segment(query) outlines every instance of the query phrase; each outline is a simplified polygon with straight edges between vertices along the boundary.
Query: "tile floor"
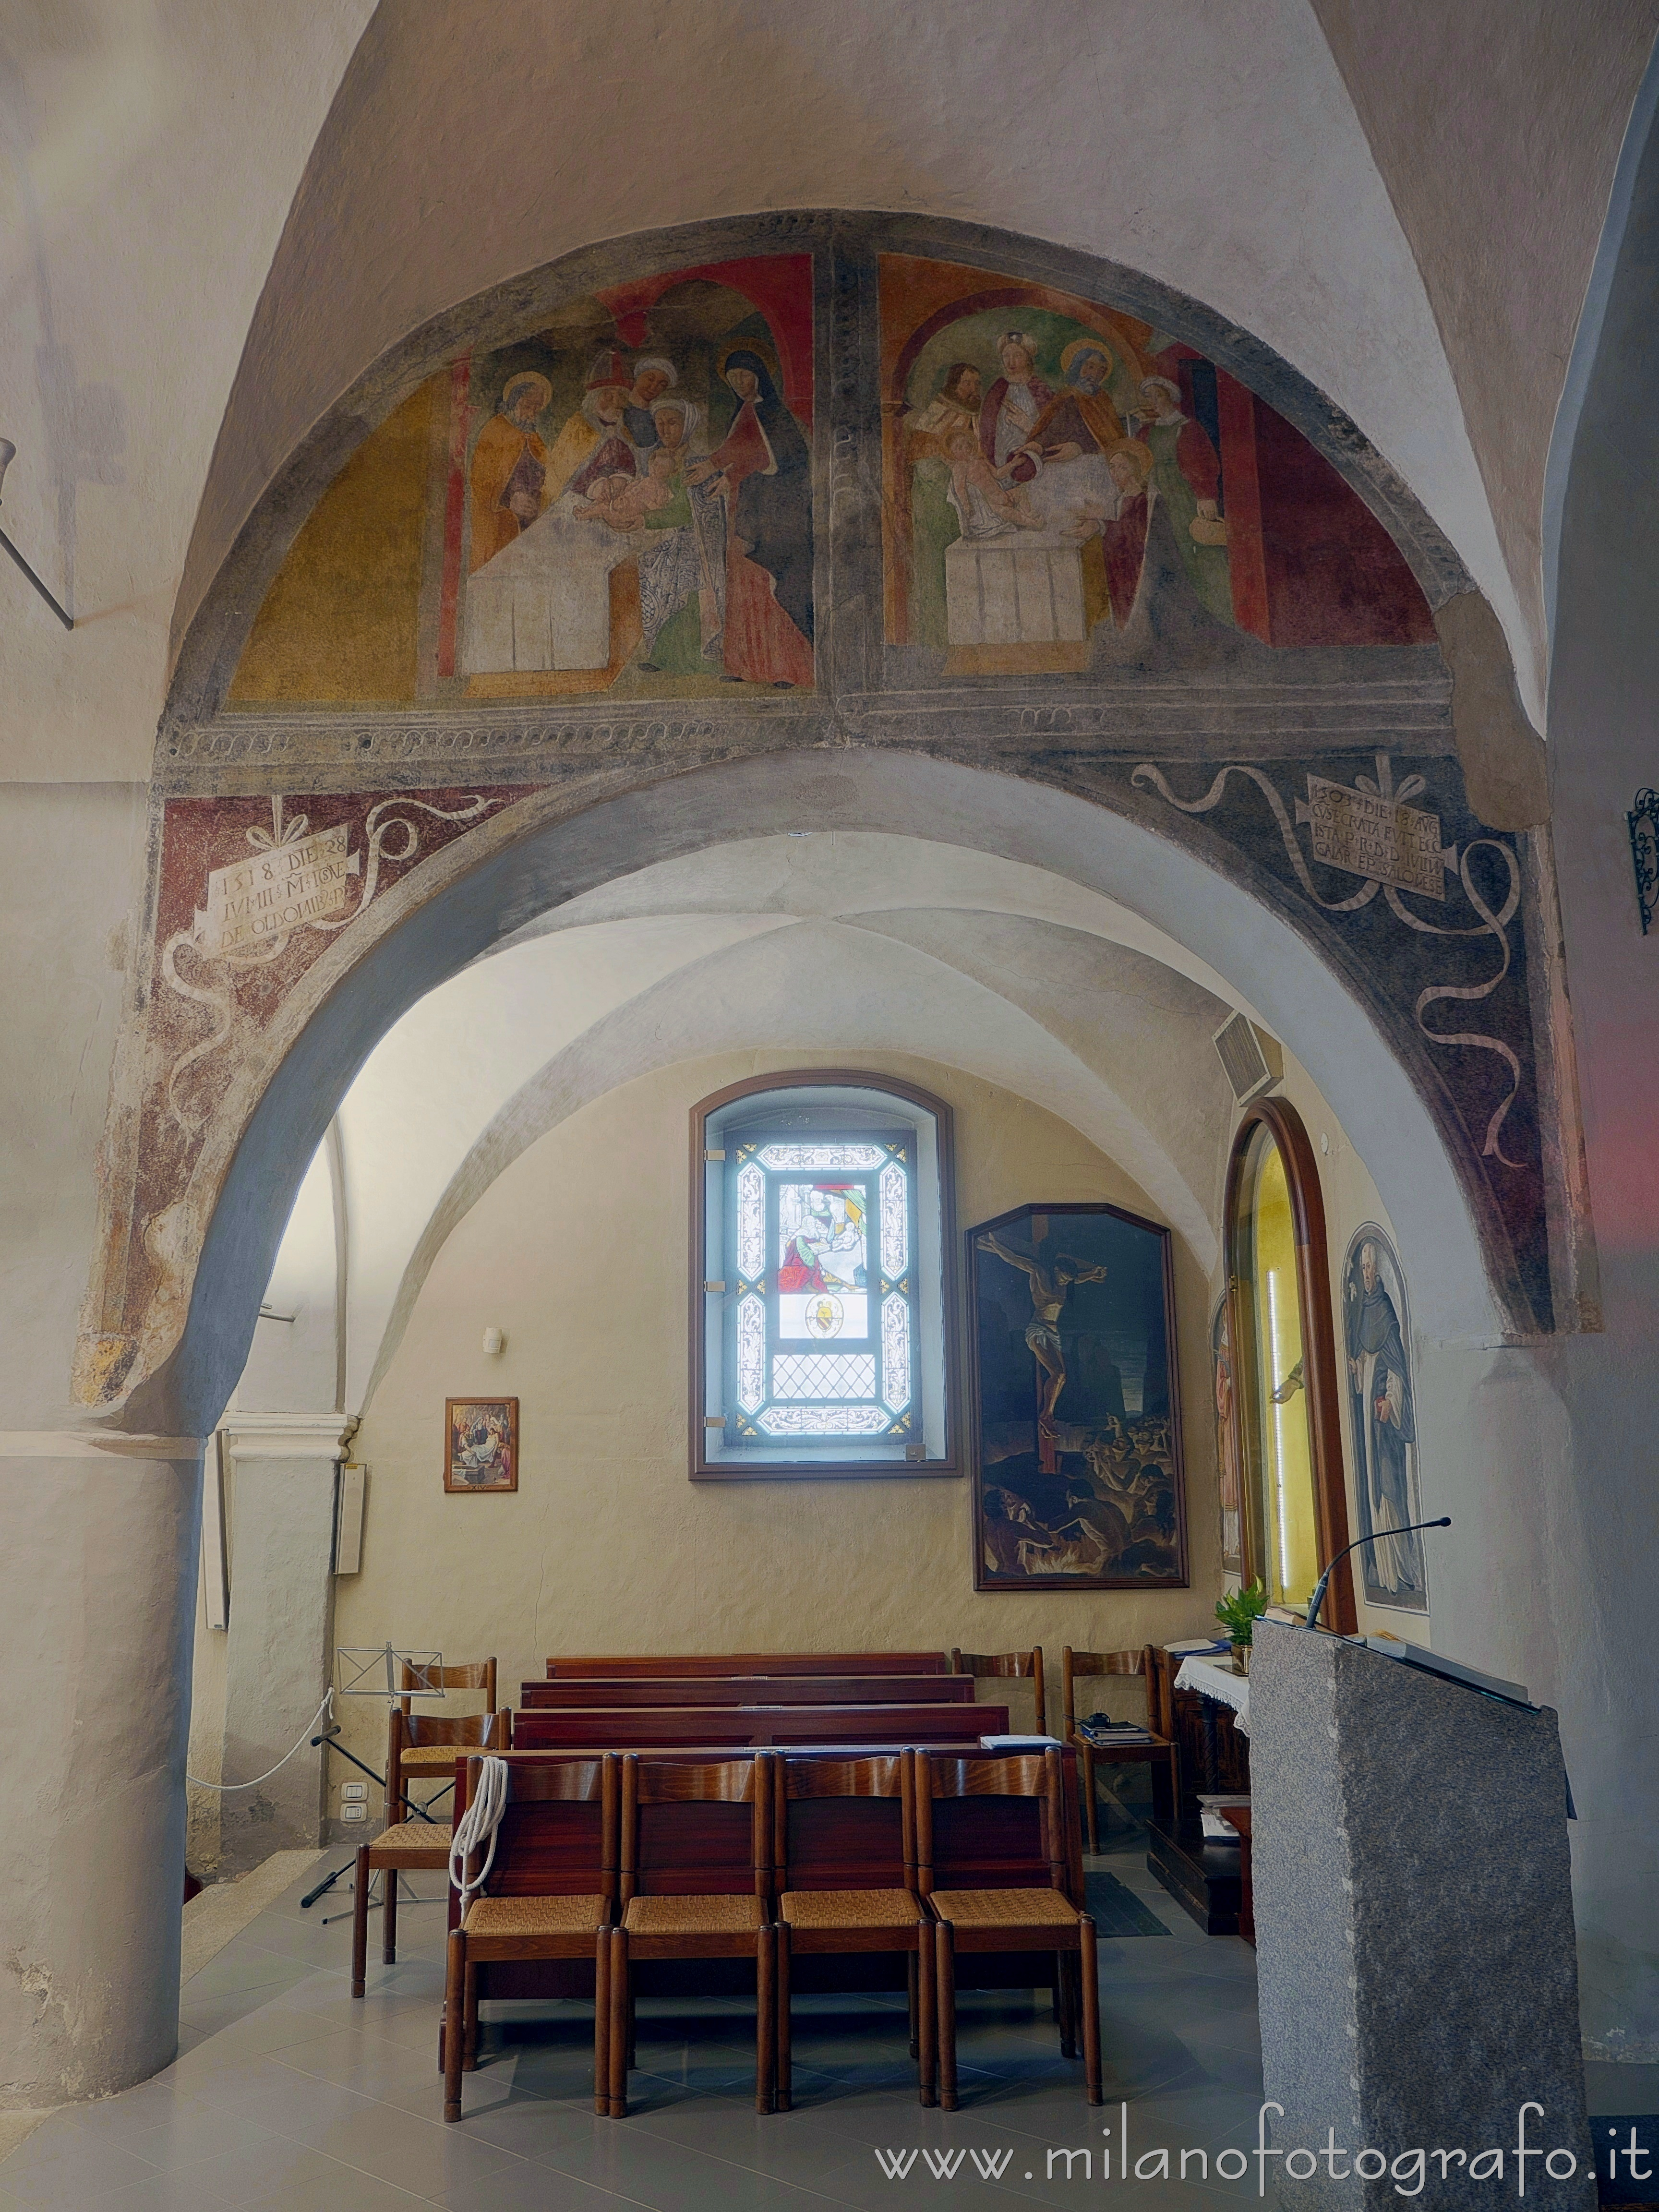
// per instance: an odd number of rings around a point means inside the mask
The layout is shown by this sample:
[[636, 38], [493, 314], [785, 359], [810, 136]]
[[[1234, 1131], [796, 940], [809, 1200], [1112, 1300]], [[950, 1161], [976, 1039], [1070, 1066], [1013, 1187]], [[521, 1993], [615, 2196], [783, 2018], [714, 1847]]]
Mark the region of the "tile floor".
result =
[[[380, 1968], [373, 1921], [368, 1998], [349, 1997], [349, 1918], [320, 1925], [319, 1914], [349, 1907], [346, 1887], [302, 1913], [301, 1880], [185, 1986], [179, 2059], [160, 2077], [119, 2096], [56, 2113], [0, 2164], [0, 2212], [213, 2212], [227, 2205], [286, 2212], [562, 2212], [640, 2204], [669, 2212], [787, 2212], [793, 2208], [1022, 2198], [1066, 2203], [1086, 2193], [1081, 2159], [1046, 2179], [1049, 2148], [1095, 2148], [1127, 2101], [1132, 2149], [1253, 2143], [1260, 2080], [1253, 1953], [1237, 1939], [1205, 1937], [1146, 1872], [1130, 1838], [1100, 1862], [1149, 1905], [1170, 1934], [1102, 1942], [1102, 2010], [1108, 2106], [1093, 2113], [1084, 2101], [1080, 2067], [1060, 2060], [1046, 1996], [963, 1993], [960, 2026], [962, 2110], [953, 2116], [921, 2109], [912, 2085], [902, 1998], [805, 1998], [796, 2008], [794, 2111], [763, 2119], [752, 2111], [752, 2013], [732, 2000], [642, 2004], [628, 2120], [597, 2120], [591, 2109], [592, 2009], [581, 2004], [525, 2008], [489, 2035], [480, 2070], [465, 2080], [465, 2119], [444, 2126], [435, 2056], [445, 1913], [436, 1902], [400, 1914], [400, 1963]], [[1140, 2184], [1136, 2205], [1237, 2203], [1253, 2187]], [[918, 2153], [900, 2182], [884, 2174], [880, 2151]], [[968, 2153], [941, 2194], [927, 2152], [949, 2171], [952, 2153]], [[990, 2161], [994, 2182], [975, 2171], [975, 2150]], [[425, 1876], [416, 1887], [436, 1896], [442, 1878]]]

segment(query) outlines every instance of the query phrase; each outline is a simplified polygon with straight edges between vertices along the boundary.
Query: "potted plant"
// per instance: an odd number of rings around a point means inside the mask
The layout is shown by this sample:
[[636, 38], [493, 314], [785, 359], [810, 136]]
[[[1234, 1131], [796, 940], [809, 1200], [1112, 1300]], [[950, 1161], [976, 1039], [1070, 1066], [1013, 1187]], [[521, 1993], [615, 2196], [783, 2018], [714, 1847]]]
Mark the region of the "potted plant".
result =
[[1226, 1593], [1215, 1607], [1216, 1617], [1229, 1633], [1233, 1656], [1241, 1672], [1248, 1674], [1254, 1625], [1267, 1611], [1267, 1598], [1259, 1577], [1246, 1587]]

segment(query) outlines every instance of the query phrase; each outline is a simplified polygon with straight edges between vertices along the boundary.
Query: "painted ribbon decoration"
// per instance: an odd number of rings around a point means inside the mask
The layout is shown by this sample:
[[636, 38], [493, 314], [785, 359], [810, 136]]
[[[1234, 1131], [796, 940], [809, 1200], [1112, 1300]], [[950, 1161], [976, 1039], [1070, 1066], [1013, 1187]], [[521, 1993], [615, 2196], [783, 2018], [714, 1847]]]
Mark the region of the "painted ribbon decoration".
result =
[[1382, 887], [1376, 880], [1368, 880], [1359, 892], [1345, 900], [1332, 902], [1322, 897], [1314, 883], [1295, 836], [1291, 819], [1275, 785], [1260, 770], [1248, 764], [1234, 763], [1221, 767], [1205, 796], [1191, 802], [1178, 799], [1155, 763], [1142, 763], [1132, 771], [1131, 784], [1150, 783], [1165, 800], [1187, 815], [1206, 813], [1220, 803], [1229, 776], [1236, 773], [1249, 778], [1263, 792], [1276, 817], [1289, 860], [1307, 896], [1326, 911], [1334, 913], [1354, 911], [1368, 904]]
[[[197, 1135], [204, 1123], [206, 1115], [192, 1115], [182, 1101], [179, 1086], [189, 1070], [215, 1053], [228, 1038], [235, 1019], [234, 971], [270, 966], [285, 953], [296, 931], [285, 931], [257, 951], [205, 953], [192, 930], [174, 931], [163, 945], [159, 965], [164, 982], [178, 996], [210, 1009], [214, 1021], [208, 1035], [180, 1054], [168, 1068], [165, 1090], [169, 1115], [188, 1138]], [[377, 894], [382, 860], [400, 865], [415, 858], [420, 848], [420, 829], [413, 820], [388, 810], [415, 808], [444, 822], [471, 823], [498, 801], [479, 795], [471, 795], [465, 806], [452, 811], [405, 794], [381, 800], [370, 809], [364, 821], [368, 854], [360, 898], [351, 911], [332, 921], [308, 920], [296, 927], [333, 933], [358, 918]], [[304, 837], [309, 819], [303, 814], [283, 819], [282, 795], [272, 799], [272, 828], [248, 827], [246, 840], [257, 851], [272, 853]], [[210, 980], [193, 983], [179, 972], [178, 956], [187, 948], [206, 969]], [[388, 842], [395, 830], [405, 833], [399, 846]], [[353, 873], [359, 856], [352, 855]]]
[[[1449, 938], [1494, 935], [1501, 949], [1501, 964], [1494, 975], [1480, 985], [1431, 984], [1419, 994], [1413, 1011], [1420, 1032], [1431, 1044], [1485, 1050], [1499, 1055], [1510, 1070], [1510, 1087], [1488, 1121], [1481, 1153], [1514, 1169], [1523, 1165], [1502, 1153], [1500, 1130], [1520, 1091], [1522, 1068], [1514, 1048], [1498, 1037], [1473, 1031], [1443, 1032], [1429, 1027], [1425, 1017], [1429, 1007], [1445, 1000], [1472, 1002], [1486, 999], [1497, 990], [1510, 972], [1511, 955], [1507, 930], [1519, 907], [1520, 874], [1513, 848], [1494, 838], [1473, 839], [1462, 851], [1445, 848], [1443, 859], [1456, 869], [1462, 889], [1479, 920], [1472, 928], [1443, 927], [1409, 911], [1395, 886], [1369, 878], [1361, 891], [1340, 902], [1323, 899], [1314, 884], [1283, 799], [1268, 776], [1249, 764], [1229, 763], [1219, 769], [1204, 796], [1190, 802], [1178, 798], [1157, 765], [1142, 762], [1131, 773], [1131, 784], [1152, 786], [1167, 802], [1188, 815], [1207, 812], [1219, 804], [1231, 774], [1244, 775], [1263, 792], [1274, 814], [1289, 860], [1307, 896], [1330, 914], [1356, 911], [1381, 892], [1396, 919], [1419, 933]], [[1508, 890], [1503, 904], [1496, 913], [1477, 888], [1470, 871], [1469, 856], [1481, 848], [1499, 853], [1508, 871]], [[1394, 788], [1389, 756], [1377, 755], [1378, 778], [1356, 775], [1356, 787], [1401, 805], [1426, 790], [1425, 779], [1413, 774]], [[1304, 805], [1297, 803], [1298, 819], [1307, 819]]]
[[[1512, 1169], [1522, 1165], [1501, 1152], [1500, 1129], [1519, 1092], [1522, 1079], [1521, 1062], [1511, 1047], [1501, 1039], [1478, 1032], [1440, 1032], [1430, 1028], [1424, 1018], [1427, 1007], [1442, 1000], [1478, 1001], [1491, 995], [1504, 980], [1511, 965], [1507, 927], [1517, 910], [1520, 894], [1519, 868], [1513, 849], [1495, 838], [1473, 839], [1458, 858], [1458, 874], [1466, 896], [1480, 919], [1472, 929], [1447, 928], [1425, 921], [1407, 910], [1395, 886], [1384, 889], [1389, 906], [1399, 920], [1419, 933], [1443, 937], [1470, 937], [1492, 933], [1501, 945], [1502, 962], [1497, 973], [1484, 984], [1462, 986], [1446, 984], [1425, 988], [1415, 1002], [1414, 1013], [1419, 1030], [1432, 1043], [1487, 1050], [1499, 1055], [1510, 1068], [1511, 1087], [1490, 1119], [1482, 1149], [1482, 1157], [1492, 1157]], [[1469, 868], [1469, 854], [1482, 848], [1499, 853], [1506, 864], [1509, 888], [1502, 908], [1495, 915], [1474, 883]]]

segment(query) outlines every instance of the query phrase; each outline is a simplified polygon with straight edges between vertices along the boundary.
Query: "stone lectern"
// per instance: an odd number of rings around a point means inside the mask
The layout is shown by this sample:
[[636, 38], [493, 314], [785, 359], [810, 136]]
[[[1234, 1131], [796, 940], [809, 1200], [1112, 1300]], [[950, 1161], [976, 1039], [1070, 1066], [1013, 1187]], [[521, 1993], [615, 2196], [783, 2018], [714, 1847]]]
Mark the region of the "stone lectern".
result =
[[1281, 2199], [1291, 2208], [1394, 2206], [1414, 2194], [1424, 2206], [1594, 2207], [1596, 2199], [1581, 2050], [1565, 1776], [1555, 1713], [1500, 1701], [1337, 1638], [1267, 1621], [1256, 1626], [1250, 1674], [1253, 1869], [1265, 2097], [1285, 2108], [1266, 2118]]

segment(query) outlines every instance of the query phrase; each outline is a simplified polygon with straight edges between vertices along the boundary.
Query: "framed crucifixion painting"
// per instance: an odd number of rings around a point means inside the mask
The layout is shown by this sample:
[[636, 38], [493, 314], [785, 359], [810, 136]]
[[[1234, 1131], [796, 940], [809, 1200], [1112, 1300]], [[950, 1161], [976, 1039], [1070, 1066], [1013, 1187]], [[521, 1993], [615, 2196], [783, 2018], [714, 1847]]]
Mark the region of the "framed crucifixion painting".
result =
[[1028, 1205], [970, 1230], [966, 1236], [972, 1364], [970, 1430], [974, 1455], [975, 1588], [981, 1589], [1179, 1588], [1188, 1583], [1182, 1442], [1176, 1369], [1170, 1231], [1106, 1204]]

